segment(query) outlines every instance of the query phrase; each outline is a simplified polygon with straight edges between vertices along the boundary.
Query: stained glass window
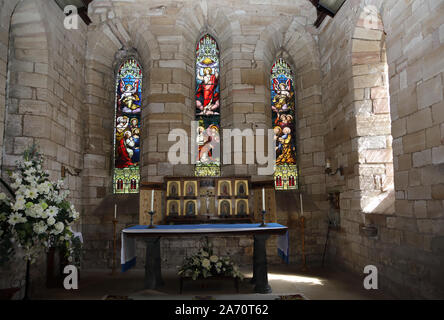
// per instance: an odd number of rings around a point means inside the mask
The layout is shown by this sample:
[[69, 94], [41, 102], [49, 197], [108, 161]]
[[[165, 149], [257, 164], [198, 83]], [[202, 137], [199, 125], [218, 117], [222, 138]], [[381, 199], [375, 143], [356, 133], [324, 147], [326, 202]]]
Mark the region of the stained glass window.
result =
[[133, 59], [128, 59], [119, 68], [116, 81], [115, 123], [114, 136], [114, 175], [113, 179], [114, 193], [123, 194], [139, 192], [140, 170], [139, 172], [140, 154], [141, 111], [142, 93], [142, 83], [143, 77], [142, 70], [137, 61]]
[[220, 69], [220, 62], [219, 49], [216, 40], [208, 34], [201, 38], [197, 45], [196, 52], [196, 90], [195, 94], [196, 108], [196, 119], [199, 123], [197, 130], [196, 137], [198, 148], [195, 170], [195, 176], [220, 176], [220, 83], [219, 79]]
[[278, 59], [273, 66], [271, 72], [271, 103], [273, 127], [276, 144], [276, 162], [274, 178], [276, 190], [285, 190], [298, 189], [298, 177], [297, 154], [295, 128], [296, 112], [294, 84], [294, 77], [290, 66], [282, 59]]

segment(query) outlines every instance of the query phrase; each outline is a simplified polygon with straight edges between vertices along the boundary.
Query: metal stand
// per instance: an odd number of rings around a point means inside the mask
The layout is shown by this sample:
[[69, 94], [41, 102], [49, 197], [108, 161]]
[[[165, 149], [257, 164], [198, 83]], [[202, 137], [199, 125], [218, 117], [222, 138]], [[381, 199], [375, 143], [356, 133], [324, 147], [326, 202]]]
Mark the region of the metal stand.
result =
[[326, 240], [323, 253], [322, 262], [322, 268], [324, 268], [325, 257], [327, 249], [329, 237], [330, 229], [331, 225], [332, 224], [328, 223], [328, 228], [327, 233]]
[[303, 216], [299, 219], [301, 219], [300, 223], [301, 225], [301, 229], [302, 247], [302, 271], [304, 272], [308, 270], [306, 265], [305, 246], [305, 234], [304, 236], [305, 228], [305, 217]]
[[25, 293], [23, 299], [24, 300], [30, 300], [29, 294], [30, 278], [30, 262], [31, 261], [27, 260], [26, 269], [25, 287]]
[[113, 219], [113, 253], [112, 274], [110, 275], [116, 275], [116, 259], [117, 241], [117, 235], [116, 233], [118, 220], [117, 219]]
[[149, 214], [151, 218], [150, 221], [150, 225], [147, 227], [150, 229], [156, 228], [155, 227], [153, 224], [153, 216], [155, 213], [155, 211], [149, 211], [148, 214]]
[[264, 209], [262, 212], [262, 225], [261, 223], [260, 227], [265, 227], [267, 226], [265, 222], [265, 218], [266, 212]]

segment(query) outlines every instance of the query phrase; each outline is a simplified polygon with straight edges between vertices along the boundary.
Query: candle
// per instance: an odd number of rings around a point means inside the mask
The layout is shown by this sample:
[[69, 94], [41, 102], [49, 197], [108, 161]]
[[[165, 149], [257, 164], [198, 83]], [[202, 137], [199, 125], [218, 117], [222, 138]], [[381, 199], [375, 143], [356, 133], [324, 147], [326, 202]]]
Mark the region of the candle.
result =
[[154, 209], [153, 211], [154, 203], [154, 189], [152, 189], [151, 200], [151, 210], [153, 213]]
[[262, 206], [264, 212], [265, 210], [265, 189], [263, 186], [262, 191]]
[[331, 159], [327, 158], [326, 163], [326, 168], [329, 169], [331, 168], [331, 165], [330, 160]]
[[304, 214], [303, 210], [303, 206], [302, 193], [300, 193], [300, 198], [301, 212], [301, 216], [305, 215]]
[[114, 215], [114, 219], [117, 220], [117, 204], [115, 204], [115, 210]]

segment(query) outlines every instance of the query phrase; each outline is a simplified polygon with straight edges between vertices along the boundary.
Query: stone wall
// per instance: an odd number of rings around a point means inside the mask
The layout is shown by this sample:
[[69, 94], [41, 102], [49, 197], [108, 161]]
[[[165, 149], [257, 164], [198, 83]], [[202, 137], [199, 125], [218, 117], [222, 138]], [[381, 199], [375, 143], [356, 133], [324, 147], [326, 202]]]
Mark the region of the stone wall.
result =
[[[298, 123], [298, 153], [302, 188], [307, 205], [305, 242], [308, 264], [318, 264], [322, 256], [327, 228], [327, 192], [341, 192], [341, 230], [332, 231], [328, 257], [330, 265], [349, 269], [361, 275], [365, 265], [374, 264], [380, 271], [380, 286], [400, 297], [443, 297], [441, 268], [443, 261], [444, 207], [444, 101], [443, 82], [444, 2], [434, 0], [349, 0], [334, 19], [327, 18], [319, 30], [313, 27], [317, 12], [308, 0], [190, 1], [123, 1], [95, 0], [89, 5], [90, 26], [70, 31], [63, 28], [63, 13], [53, 1], [0, 1], [0, 134], [2, 174], [13, 165], [29, 142], [38, 142], [47, 159], [46, 166], [54, 179], [60, 178], [61, 165], [82, 170], [81, 177], [68, 177], [66, 181], [72, 199], [80, 211], [85, 243], [84, 268], [111, 267], [113, 206], [118, 205], [119, 230], [138, 221], [138, 195], [112, 195], [113, 139], [116, 68], [125, 59], [131, 57], [139, 61], [144, 73], [141, 180], [155, 182], [168, 175], [189, 176], [193, 174], [193, 165], [171, 165], [166, 158], [171, 144], [167, 138], [172, 129], [183, 129], [190, 137], [190, 121], [194, 119], [194, 82], [195, 45], [203, 34], [210, 33], [218, 42], [221, 54], [221, 128], [258, 129], [271, 128], [269, 77], [272, 63], [281, 56], [292, 66], [296, 79]], [[284, 205], [278, 200], [278, 221], [290, 227], [290, 254], [292, 263], [300, 263], [301, 246], [298, 195], [292, 192], [280, 195], [290, 200]], [[215, 239], [218, 254], [235, 254], [240, 264], [251, 263], [251, 241], [245, 238]], [[172, 240], [163, 241], [164, 266], [174, 267], [181, 262], [180, 256], [192, 253], [195, 242]], [[264, 180], [257, 173], [257, 165], [224, 165], [222, 175], [251, 175], [253, 180]], [[325, 158], [330, 158], [333, 168], [344, 166], [344, 176], [325, 176]], [[378, 231], [377, 237], [368, 238], [361, 226], [374, 226]], [[271, 262], [277, 263], [275, 239], [268, 244]], [[221, 151], [225, 157], [241, 151], [244, 159], [250, 149]], [[143, 246], [137, 250], [143, 262]]]
[[[441, 15], [444, 5], [442, 1], [348, 1], [334, 20], [328, 19], [321, 28], [320, 39], [324, 85], [323, 99], [329, 121], [327, 153], [342, 155], [341, 163], [345, 168], [345, 178], [329, 178], [328, 188], [342, 190], [341, 199], [342, 232], [333, 234], [330, 250], [330, 265], [344, 266], [359, 274], [363, 272], [364, 266], [372, 264], [378, 267], [381, 287], [400, 297], [413, 297], [434, 298], [444, 296], [440, 267], [444, 260], [442, 245], [444, 230], [443, 198], [441, 192], [443, 181], [443, 137], [442, 98], [443, 47], [442, 28], [444, 21]], [[367, 238], [360, 229], [361, 225], [374, 226], [378, 229], [378, 237]], [[392, 174], [396, 197], [396, 210], [391, 209], [392, 197], [380, 196], [389, 190]], [[383, 75], [385, 49], [387, 55], [390, 101], [387, 101], [386, 83]], [[391, 118], [391, 138], [389, 129], [390, 119], [387, 113], [389, 107]], [[393, 150], [393, 174], [391, 167], [391, 145]], [[372, 196], [375, 201], [374, 206], [368, 201]], [[365, 210], [370, 206], [375, 210]]]
[[[20, 159], [25, 148], [34, 142], [38, 144], [45, 157], [45, 167], [49, 172], [52, 179], [61, 179], [61, 165], [74, 169], [83, 169], [82, 149], [83, 123], [81, 115], [84, 81], [84, 63], [85, 39], [81, 31], [69, 31], [63, 28], [64, 13], [53, 3], [41, 3], [34, 1], [23, 1], [17, 7], [11, 20], [8, 69], [9, 76], [7, 90], [8, 105], [4, 114], [6, 124], [3, 153], [3, 170], [14, 167], [16, 161]], [[69, 176], [65, 180], [65, 185], [71, 192], [71, 199], [76, 205], [80, 205], [81, 191], [81, 178]]]
[[[61, 166], [72, 169], [83, 169], [83, 139], [84, 123], [81, 110], [84, 98], [84, 64], [86, 44], [85, 32], [87, 26], [80, 21], [79, 30], [65, 30], [63, 22], [65, 17], [62, 11], [54, 1], [26, 0], [24, 1], [1, 1], [0, 80], [2, 91], [0, 91], [0, 126], [2, 150], [1, 172], [4, 178], [8, 169], [14, 168], [17, 160], [22, 159], [23, 151], [33, 143], [37, 143], [45, 159], [44, 168], [49, 171], [51, 179], [58, 181], [61, 177]], [[66, 176], [65, 188], [70, 190], [70, 199], [80, 212], [81, 208], [81, 177]], [[42, 262], [32, 268], [34, 274], [33, 278], [40, 281], [44, 278], [45, 260], [42, 256]], [[81, 226], [77, 224], [76, 229], [80, 230]]]
[[[8, 60], [10, 29], [11, 17], [15, 7], [19, 1], [10, 1], [2, 0], [0, 3], [0, 13], [1, 11], [0, 20], [0, 145], [3, 150], [4, 142], [5, 116], [6, 97], [7, 79], [7, 68]], [[3, 159], [3, 152], [2, 152], [0, 156], [0, 165], [2, 165]]]
[[[299, 143], [302, 183], [319, 208], [307, 213], [307, 250], [315, 261], [319, 261], [326, 230], [325, 217], [325, 177], [323, 173], [324, 159], [324, 119], [321, 104], [321, 90], [317, 30], [309, 24], [317, 14], [309, 2], [302, 1], [291, 1], [235, 2], [227, 1], [223, 4], [213, 1], [192, 2], [174, 1], [163, 3], [139, 1], [127, 2], [95, 1], [90, 5], [89, 14], [93, 22], [89, 27], [86, 60], [87, 95], [86, 100], [87, 127], [86, 132], [84, 190], [85, 217], [83, 229], [90, 245], [86, 265], [110, 265], [110, 254], [104, 254], [103, 248], [111, 248], [111, 232], [112, 204], [117, 202], [119, 209], [125, 205], [125, 212], [119, 213], [119, 228], [137, 221], [138, 206], [129, 204], [127, 198], [113, 196], [111, 182], [112, 158], [112, 123], [114, 103], [114, 71], [121, 58], [136, 56], [144, 69], [145, 85], [143, 105], [142, 159], [141, 172], [143, 181], [162, 181], [164, 176], [193, 176], [193, 165], [170, 165], [167, 160], [167, 153], [172, 143], [167, 138], [171, 129], [184, 129], [190, 137], [190, 121], [194, 120], [194, 83], [195, 45], [203, 34], [210, 33], [218, 42], [221, 54], [221, 128], [258, 129], [271, 128], [270, 93], [270, 70], [275, 59], [283, 55], [291, 64], [296, 76], [299, 125], [301, 131]], [[280, 222], [292, 225], [291, 237], [293, 262], [297, 259], [300, 251], [297, 224], [297, 212], [295, 210], [280, 218]], [[250, 175], [255, 179], [265, 179], [257, 175], [257, 165], [223, 165], [222, 175]], [[174, 250], [164, 255], [174, 256]]]

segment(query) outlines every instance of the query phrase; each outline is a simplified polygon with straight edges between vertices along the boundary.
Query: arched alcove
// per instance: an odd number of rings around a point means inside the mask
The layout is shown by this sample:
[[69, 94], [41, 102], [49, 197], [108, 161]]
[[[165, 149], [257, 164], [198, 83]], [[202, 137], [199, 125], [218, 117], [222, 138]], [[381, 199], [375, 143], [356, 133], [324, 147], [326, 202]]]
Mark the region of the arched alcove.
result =
[[[37, 91], [41, 92], [48, 88], [49, 79], [47, 71], [49, 63], [49, 43], [46, 28], [36, 2], [30, 1], [22, 1], [17, 6], [11, 18], [9, 39], [8, 72], [6, 100], [4, 146], [3, 151], [3, 164], [5, 168], [12, 168], [17, 160], [21, 159], [21, 154], [28, 145], [34, 142], [42, 144], [50, 144], [51, 126], [52, 107], [49, 102], [37, 96]], [[24, 20], [23, 17], [29, 15], [33, 18]], [[38, 72], [36, 66], [40, 68]]]
[[355, 133], [352, 137], [352, 151], [357, 152], [360, 196], [361, 208], [363, 213], [383, 213], [387, 214], [394, 213], [395, 194], [394, 189], [393, 158], [391, 127], [389, 80], [384, 27], [377, 7], [369, 5], [363, 8], [359, 16], [352, 38], [351, 49], [352, 71], [354, 90], [354, 115], [356, 119], [356, 128]]

